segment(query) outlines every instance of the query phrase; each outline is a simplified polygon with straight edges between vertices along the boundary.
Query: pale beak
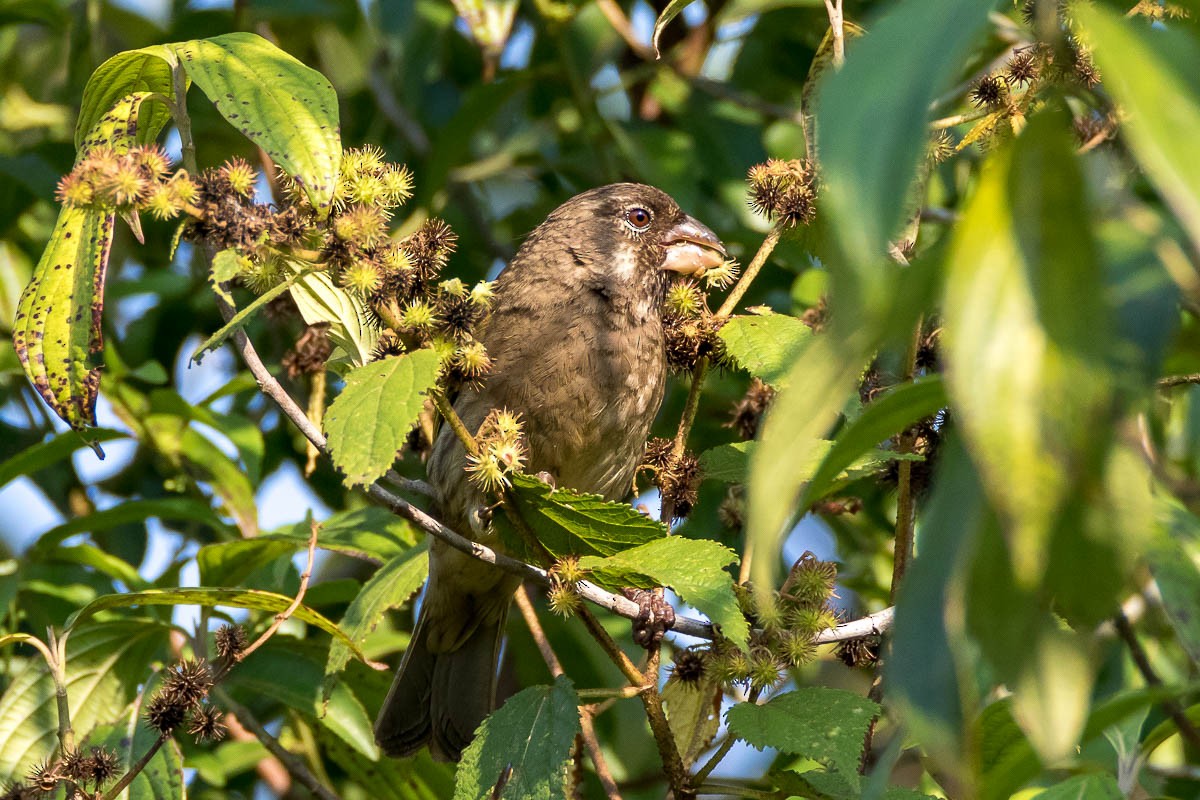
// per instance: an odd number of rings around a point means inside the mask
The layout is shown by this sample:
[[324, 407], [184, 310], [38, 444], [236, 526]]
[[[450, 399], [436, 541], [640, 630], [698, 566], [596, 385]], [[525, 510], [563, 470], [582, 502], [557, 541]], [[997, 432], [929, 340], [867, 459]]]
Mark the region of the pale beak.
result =
[[701, 276], [708, 270], [722, 266], [727, 258], [726, 250], [717, 236], [707, 227], [693, 218], [685, 215], [684, 219], [665, 233], [660, 243], [665, 248], [661, 269], [697, 277]]

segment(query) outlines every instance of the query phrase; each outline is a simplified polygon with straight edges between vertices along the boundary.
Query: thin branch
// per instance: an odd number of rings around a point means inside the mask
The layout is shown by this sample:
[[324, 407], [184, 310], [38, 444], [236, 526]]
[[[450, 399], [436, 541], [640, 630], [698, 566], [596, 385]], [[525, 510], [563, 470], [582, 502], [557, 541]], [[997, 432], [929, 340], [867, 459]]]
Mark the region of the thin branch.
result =
[[[540, 623], [526, 588], [522, 587], [515, 592], [515, 602], [538, 648], [552, 675], [556, 678], [564, 675], [564, 670]], [[590, 709], [580, 708], [580, 717], [582, 738], [595, 767], [597, 775], [609, 799], [621, 800], [617, 785], [608, 766], [594, 728], [593, 715]]]
[[195, 143], [193, 137], [186, 102], [187, 88], [186, 73], [181, 63], [175, 63], [172, 68], [174, 92], [174, 100], [172, 108], [172, 112], [181, 141], [181, 156], [185, 169], [194, 177], [198, 172]]
[[[912, 461], [902, 460], [898, 468], [898, 491], [892, 580], [890, 590], [890, 597], [893, 603], [900, 584], [913, 555], [915, 520], [915, 499], [912, 483]], [[923, 318], [918, 318], [905, 360], [903, 381], [911, 384], [916, 372], [916, 364], [922, 336]], [[911, 453], [915, 443], [915, 437], [911, 430], [906, 430], [899, 436], [898, 451], [902, 453]]]
[[276, 632], [279, 628], [300, 606], [307, 590], [314, 565], [315, 551], [320, 525], [313, 519], [310, 523], [310, 536], [308, 541], [306, 567], [300, 578], [299, 588], [293, 600], [284, 611], [276, 615], [270, 626], [256, 640], [243, 650], [236, 654], [225, 671], [226, 673], [235, 664], [241, 662], [247, 657], [266, 643]]
[[234, 715], [241, 724], [253, 733], [272, 755], [279, 760], [294, 778], [323, 800], [340, 800], [337, 794], [318, 779], [300, 757], [287, 750], [248, 710], [236, 702], [220, 685], [213, 686], [213, 693], [224, 708]]
[[954, 127], [961, 124], [979, 120], [993, 113], [993, 109], [985, 107], [976, 110], [959, 114], [949, 116], [932, 121], [930, 124], [931, 130], [943, 130]]
[[1194, 373], [1192, 374], [1187, 374], [1167, 376], [1162, 378], [1157, 381], [1157, 387], [1160, 389], [1168, 389], [1191, 384], [1200, 384], [1200, 373]]
[[161, 734], [136, 763], [132, 765], [115, 785], [103, 794], [102, 800], [115, 800], [146, 767], [165, 742], [170, 738], [170, 734]]
[[777, 792], [756, 789], [741, 786], [724, 784], [704, 784], [695, 789], [696, 795], [720, 795], [727, 796], [731, 795], [740, 797], [751, 798], [755, 800], [772, 800], [780, 796]]
[[74, 733], [71, 721], [69, 702], [66, 686], [65, 666], [66, 662], [66, 633], [57, 637], [52, 627], [47, 629], [48, 647], [36, 639], [30, 638], [46, 658], [55, 688], [56, 705], [58, 720], [58, 735], [60, 751], [63, 755], [74, 749]]
[[730, 315], [741, 300], [777, 245], [781, 237], [784, 226], [778, 222], [767, 235], [753, 258], [744, 270], [741, 277], [724, 301], [716, 313], [716, 317], [726, 317]]
[[[1151, 664], [1135, 633], [1129, 620], [1122, 611], [1118, 611], [1113, 622], [1118, 633], [1125, 642], [1136, 666], [1149, 686], [1160, 687], [1164, 685]], [[1200, 731], [1188, 717], [1183, 707], [1175, 699], [1162, 701], [1161, 706], [1175, 724], [1182, 738], [1188, 742], [1191, 747], [1200, 753]]]

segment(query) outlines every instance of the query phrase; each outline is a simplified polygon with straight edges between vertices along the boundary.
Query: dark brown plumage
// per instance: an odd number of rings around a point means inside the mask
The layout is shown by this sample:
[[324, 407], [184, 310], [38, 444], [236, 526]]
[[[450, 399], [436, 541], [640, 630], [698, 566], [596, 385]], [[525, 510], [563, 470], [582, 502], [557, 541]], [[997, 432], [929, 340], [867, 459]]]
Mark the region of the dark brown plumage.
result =
[[[530, 235], [498, 280], [492, 314], [480, 334], [494, 365], [479, 389], [464, 388], [454, 407], [470, 431], [477, 431], [490, 409], [503, 407], [523, 414], [528, 454], [527, 473], [549, 472], [556, 484], [618, 500], [628, 495], [652, 423], [662, 401], [666, 372], [661, 306], [672, 271], [695, 275], [724, 262], [725, 252], [713, 232], [687, 215], [663, 191], [639, 184], [615, 184], [584, 192], [561, 205]], [[376, 723], [375, 737], [385, 752], [403, 757], [428, 743], [435, 757], [457, 760], [493, 704], [498, 648], [517, 579], [434, 540], [431, 547], [430, 579], [413, 639]], [[455, 529], [495, 548], [497, 538], [481, 519], [489, 500], [466, 476], [464, 449], [447, 427], [437, 439], [427, 467], [442, 518]]]

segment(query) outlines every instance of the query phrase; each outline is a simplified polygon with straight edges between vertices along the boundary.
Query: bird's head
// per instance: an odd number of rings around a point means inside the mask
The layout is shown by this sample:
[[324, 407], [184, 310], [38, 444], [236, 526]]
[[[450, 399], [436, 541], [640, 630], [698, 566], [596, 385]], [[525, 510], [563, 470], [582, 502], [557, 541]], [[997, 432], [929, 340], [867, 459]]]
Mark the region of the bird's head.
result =
[[667, 193], [650, 186], [630, 182], [599, 187], [579, 194], [558, 207], [529, 238], [522, 249], [534, 253], [560, 249], [570, 254], [576, 283], [590, 284], [615, 294], [665, 291], [668, 277], [673, 273], [697, 277], [724, 264], [727, 256], [721, 241], [709, 228], [684, 212]]

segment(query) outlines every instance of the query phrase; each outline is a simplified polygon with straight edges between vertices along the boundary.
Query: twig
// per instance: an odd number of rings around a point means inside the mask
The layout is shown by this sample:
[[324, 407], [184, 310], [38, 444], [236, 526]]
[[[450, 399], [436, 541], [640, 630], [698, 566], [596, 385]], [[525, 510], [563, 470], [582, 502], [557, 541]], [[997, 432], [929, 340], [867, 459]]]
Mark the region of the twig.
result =
[[694, 789], [697, 795], [731, 795], [759, 800], [772, 800], [780, 796], [777, 792], [756, 789], [741, 786], [724, 784], [705, 784]]
[[825, 0], [825, 5], [830, 22], [830, 26], [833, 39], [833, 64], [836, 69], [840, 69], [845, 61], [845, 50], [843, 0]]
[[[515, 592], [515, 601], [536, 644], [552, 675], [556, 678], [564, 675], [564, 670], [541, 625], [526, 589], [522, 587]], [[605, 759], [595, 731], [592, 710], [581, 707], [580, 714], [582, 738], [595, 767], [596, 773], [609, 799], [621, 800], [618, 788]]]
[[181, 141], [181, 156], [185, 169], [193, 176], [198, 173], [195, 144], [192, 133], [189, 114], [187, 110], [186, 99], [187, 92], [186, 73], [181, 63], [177, 63], [172, 66], [172, 72], [174, 91], [174, 100], [172, 108], [172, 112]]
[[741, 277], [724, 301], [716, 313], [716, 317], [726, 317], [730, 315], [745, 294], [756, 277], [779, 242], [784, 227], [782, 223], [777, 223], [766, 236], [752, 260], [746, 267]]
[[[889, 598], [894, 602], [899, 585], [912, 558], [915, 521], [915, 500], [912, 484], [912, 462], [903, 459], [898, 466], [898, 492], [892, 579]], [[903, 382], [911, 383], [915, 375], [923, 328], [923, 317], [919, 317], [906, 355]], [[916, 438], [910, 429], [899, 435], [898, 452], [911, 453]]]
[[335, 792], [320, 782], [316, 776], [311, 772], [303, 760], [283, 747], [249, 711], [234, 700], [220, 685], [213, 687], [212, 691], [222, 706], [235, 716], [242, 725], [251, 731], [273, 756], [280, 761], [294, 778], [323, 800], [341, 800]]
[[320, 526], [315, 520], [310, 520], [310, 536], [308, 542], [306, 567], [300, 578], [299, 588], [293, 600], [284, 611], [276, 615], [271, 625], [250, 645], [236, 654], [224, 671], [227, 672], [234, 664], [239, 663], [266, 643], [275, 633], [279, 628], [300, 606], [308, 587], [314, 564], [315, 552]]
[[[1136, 666], [1148, 685], [1152, 687], [1159, 687], [1165, 685], [1154, 670], [1129, 621], [1122, 610], [1118, 612], [1112, 621], [1118, 633], [1125, 642]], [[1200, 732], [1189, 718], [1181, 705], [1175, 699], [1163, 700], [1161, 706], [1175, 724], [1182, 738], [1186, 740], [1192, 748], [1200, 752]]]
[[1192, 373], [1194, 374], [1173, 375], [1162, 378], [1157, 381], [1157, 387], [1160, 389], [1167, 389], [1192, 384], [1200, 384], [1200, 373]]
[[469, 454], [478, 454], [478, 445], [473, 436], [467, 429], [443, 392], [433, 388], [428, 394], [441, 415]]
[[983, 118], [994, 112], [993, 109], [985, 107], [976, 110], [959, 114], [949, 116], [932, 121], [930, 124], [931, 130], [943, 130], [954, 127], [961, 124], [978, 120]]
[[129, 768], [117, 783], [103, 794], [102, 800], [115, 800], [146, 767], [165, 742], [170, 738], [170, 734], [161, 734], [136, 763]]
[[71, 721], [65, 674], [66, 656], [66, 633], [61, 637], [57, 637], [52, 627], [47, 630], [48, 647], [32, 636], [30, 642], [42, 652], [47, 661], [55, 688], [55, 692], [58, 721], [58, 736], [61, 754], [65, 754], [74, 749], [74, 733]]

